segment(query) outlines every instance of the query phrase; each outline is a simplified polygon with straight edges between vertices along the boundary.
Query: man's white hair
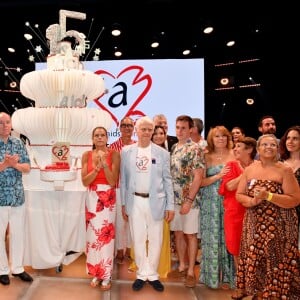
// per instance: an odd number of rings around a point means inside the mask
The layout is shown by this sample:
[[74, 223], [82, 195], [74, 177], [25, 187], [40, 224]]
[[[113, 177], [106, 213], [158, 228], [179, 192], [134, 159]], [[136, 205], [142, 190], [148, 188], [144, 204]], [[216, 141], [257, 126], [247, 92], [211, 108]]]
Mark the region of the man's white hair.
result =
[[135, 126], [137, 130], [141, 125], [146, 124], [151, 124], [154, 128], [154, 122], [151, 118], [147, 116], [144, 116], [140, 118], [136, 121], [136, 126]]

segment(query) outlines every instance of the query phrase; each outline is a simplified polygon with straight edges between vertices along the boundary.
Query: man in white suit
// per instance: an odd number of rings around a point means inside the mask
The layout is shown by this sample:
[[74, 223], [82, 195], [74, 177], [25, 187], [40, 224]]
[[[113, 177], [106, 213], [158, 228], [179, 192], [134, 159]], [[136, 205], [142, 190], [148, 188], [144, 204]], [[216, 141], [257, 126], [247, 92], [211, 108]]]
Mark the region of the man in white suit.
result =
[[159, 280], [158, 267], [163, 235], [163, 223], [164, 217], [169, 223], [174, 217], [174, 195], [171, 175], [170, 174], [170, 156], [169, 152], [157, 145], [151, 142], [151, 138], [154, 128], [154, 121], [150, 118], [146, 116], [137, 120], [136, 125], [136, 132], [138, 139], [137, 143], [123, 147], [121, 152], [120, 187], [123, 213], [128, 216], [134, 254], [137, 267], [137, 278], [132, 285], [133, 291], [140, 291], [148, 280], [155, 290], [162, 292], [165, 288]]

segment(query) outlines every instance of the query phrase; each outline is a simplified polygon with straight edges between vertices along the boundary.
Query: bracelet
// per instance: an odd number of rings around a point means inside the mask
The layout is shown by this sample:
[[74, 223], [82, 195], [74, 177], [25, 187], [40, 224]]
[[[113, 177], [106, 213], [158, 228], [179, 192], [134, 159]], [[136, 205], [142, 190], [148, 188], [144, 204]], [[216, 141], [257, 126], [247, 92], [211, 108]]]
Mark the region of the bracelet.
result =
[[189, 202], [191, 205], [193, 203], [193, 199], [192, 199], [189, 197], [185, 197], [184, 203], [185, 202]]
[[273, 194], [274, 193], [268, 192], [268, 195], [266, 200], [272, 202]]
[[183, 204], [187, 203], [191, 205], [192, 205], [192, 202], [188, 200], [184, 200], [186, 201], [183, 201]]

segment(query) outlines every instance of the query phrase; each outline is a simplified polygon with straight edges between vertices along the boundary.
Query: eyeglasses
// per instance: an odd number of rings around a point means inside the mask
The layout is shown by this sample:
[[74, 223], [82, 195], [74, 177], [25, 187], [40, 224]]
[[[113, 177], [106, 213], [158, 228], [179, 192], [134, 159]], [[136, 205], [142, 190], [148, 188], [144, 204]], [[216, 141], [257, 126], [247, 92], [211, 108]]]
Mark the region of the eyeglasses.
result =
[[119, 126], [122, 128], [133, 128], [133, 125], [131, 124], [126, 124], [124, 123]]

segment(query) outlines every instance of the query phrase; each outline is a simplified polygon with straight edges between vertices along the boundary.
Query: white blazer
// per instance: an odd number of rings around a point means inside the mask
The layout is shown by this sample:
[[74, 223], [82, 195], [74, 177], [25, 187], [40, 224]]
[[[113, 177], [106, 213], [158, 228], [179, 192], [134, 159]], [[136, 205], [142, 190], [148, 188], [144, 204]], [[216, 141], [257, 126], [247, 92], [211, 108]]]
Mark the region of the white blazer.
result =
[[[149, 197], [151, 211], [152, 215], [155, 220], [160, 220], [164, 218], [164, 214], [166, 210], [174, 210], [174, 194], [172, 180], [170, 172], [170, 153], [166, 150], [152, 142], [151, 143], [151, 163], [152, 161], [150, 178]], [[138, 143], [129, 145], [122, 148], [121, 153], [120, 184], [120, 189], [122, 205], [125, 205], [127, 215], [131, 215], [133, 204], [134, 194], [137, 190], [135, 177], [136, 173], [136, 160], [138, 148]]]

